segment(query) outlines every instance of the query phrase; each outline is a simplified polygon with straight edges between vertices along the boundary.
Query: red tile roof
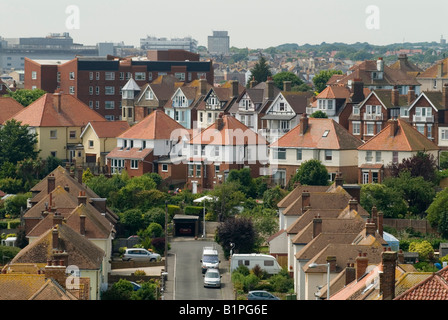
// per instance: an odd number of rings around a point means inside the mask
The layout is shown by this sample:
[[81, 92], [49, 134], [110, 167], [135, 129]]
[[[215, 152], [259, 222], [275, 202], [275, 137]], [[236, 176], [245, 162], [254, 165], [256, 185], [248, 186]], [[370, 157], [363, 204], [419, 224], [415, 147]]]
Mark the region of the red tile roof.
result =
[[10, 118], [17, 113], [24, 109], [24, 107], [18, 102], [14, 99], [10, 97], [0, 97], [0, 124], [3, 124], [6, 120]]
[[224, 145], [262, 145], [266, 145], [267, 141], [263, 137], [259, 135], [232, 116], [224, 115], [222, 118], [222, 127], [218, 128], [216, 122], [211, 125], [195, 136], [190, 140], [190, 144]]
[[107, 120], [98, 113], [90, 108], [77, 98], [69, 94], [60, 94], [60, 110], [55, 106], [53, 97], [56, 98], [56, 94], [51, 94], [47, 93], [19, 112], [12, 117], [18, 121], [33, 127], [81, 127], [86, 125], [91, 121], [105, 121]]
[[135, 148], [127, 149], [123, 149], [119, 147], [115, 147], [107, 156], [108, 159], [114, 158], [119, 159], [131, 159], [144, 160], [147, 156], [153, 152], [153, 149], [145, 149]]
[[[286, 147], [305, 148], [328, 149], [338, 150], [345, 149], [356, 149], [362, 145], [362, 141], [349, 133], [345, 128], [332, 119], [318, 118], [308, 118], [308, 127], [303, 135], [300, 134], [302, 124], [300, 123], [286, 134], [270, 145], [273, 147]], [[324, 134], [327, 130], [329, 132], [325, 138]]]
[[118, 136], [125, 131], [131, 127], [127, 121], [92, 121], [91, 120], [90, 125], [96, 134], [99, 138], [114, 138]]
[[165, 140], [170, 139], [172, 133], [176, 130], [183, 130], [187, 132], [185, 128], [176, 121], [170, 117], [160, 110], [155, 110], [146, 117], [141, 121], [136, 124], [118, 136], [119, 138], [132, 139], [157, 140]]
[[[418, 151], [439, 150], [438, 146], [431, 141], [419, 132], [410, 124], [406, 121], [401, 119], [396, 120], [389, 120], [389, 124], [375, 136], [367, 141], [367, 142], [358, 148], [358, 150], [368, 150], [391, 151]], [[392, 121], [396, 121], [397, 129], [395, 135], [391, 135], [390, 132]]]

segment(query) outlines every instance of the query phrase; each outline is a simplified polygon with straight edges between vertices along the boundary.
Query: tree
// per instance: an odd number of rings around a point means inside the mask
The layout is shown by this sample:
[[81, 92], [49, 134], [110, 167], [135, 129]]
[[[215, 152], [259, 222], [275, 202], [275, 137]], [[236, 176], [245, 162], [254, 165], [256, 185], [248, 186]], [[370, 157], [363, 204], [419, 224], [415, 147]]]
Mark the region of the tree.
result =
[[240, 205], [240, 203], [246, 199], [245, 194], [239, 190], [239, 183], [235, 182], [226, 182], [222, 184], [217, 186], [210, 192], [210, 196], [214, 197], [216, 201], [207, 202], [210, 208], [209, 212], [213, 212], [218, 215], [218, 221], [224, 221], [228, 217], [235, 215], [238, 211], [236, 207]]
[[256, 233], [251, 219], [244, 217], [230, 217], [218, 226], [216, 234], [216, 240], [222, 247], [226, 256], [228, 256], [231, 248], [230, 244], [233, 243], [235, 244], [234, 251], [240, 253], [249, 253], [253, 252], [255, 248], [256, 238]]
[[324, 165], [320, 161], [315, 159], [311, 159], [302, 163], [296, 173], [290, 181], [290, 186], [297, 182], [303, 185], [328, 185], [329, 177], [328, 171]]
[[226, 182], [234, 182], [238, 184], [239, 188], [240, 191], [244, 193], [247, 197], [250, 197], [255, 198], [257, 195], [257, 189], [255, 183], [252, 178], [250, 172], [250, 168], [245, 168], [238, 170], [234, 169], [230, 171], [226, 179]]
[[20, 161], [29, 158], [33, 160], [37, 158], [39, 151], [34, 148], [37, 142], [37, 134], [30, 132], [28, 125], [20, 125], [22, 124], [14, 119], [6, 121], [3, 127], [0, 128], [0, 167], [6, 162], [9, 162], [15, 165]]
[[319, 93], [325, 89], [327, 83], [331, 77], [335, 74], [342, 74], [342, 71], [338, 70], [322, 70], [316, 75], [314, 76], [312, 80], [315, 87], [315, 90]]
[[305, 83], [298, 77], [298, 76], [291, 72], [282, 72], [275, 74], [272, 78], [273, 82], [274, 80], [274, 85], [281, 90], [285, 89], [284, 88], [284, 81], [290, 81], [291, 83], [291, 87], [296, 87], [300, 86]]
[[393, 178], [388, 178], [384, 180], [384, 185], [393, 190], [397, 191], [407, 203], [409, 212], [415, 215], [424, 215], [428, 207], [432, 202], [436, 194], [433, 183], [426, 180], [421, 176], [413, 177], [409, 171], [405, 170], [400, 172], [398, 177]]
[[269, 65], [268, 65], [266, 60], [261, 54], [259, 60], [250, 71], [251, 73], [251, 78], [250, 80], [254, 79], [257, 83], [265, 82], [268, 78], [272, 76]]
[[19, 89], [14, 92], [6, 95], [11, 97], [25, 107], [26, 107], [32, 103], [46, 93], [44, 90], [38, 89], [29, 90], [31, 89]]
[[391, 175], [397, 177], [401, 172], [406, 170], [409, 171], [412, 177], [416, 177], [420, 176], [427, 181], [435, 182], [437, 175], [437, 162], [432, 154], [427, 153], [420, 150], [417, 154], [409, 158], [403, 159], [401, 163], [396, 164], [392, 164], [389, 166]]
[[378, 211], [382, 211], [384, 216], [388, 218], [401, 218], [406, 215], [408, 206], [402, 195], [399, 191], [390, 188], [383, 184], [365, 184], [361, 186], [360, 205], [369, 212], [374, 205]]
[[426, 211], [427, 215], [427, 219], [433, 227], [437, 227], [437, 231], [441, 234], [442, 237], [447, 238], [448, 236], [448, 188], [446, 188], [441, 191], [437, 193], [433, 201], [430, 205]]
[[328, 115], [324, 112], [320, 110], [318, 110], [314, 112], [310, 115], [310, 118], [328, 118]]

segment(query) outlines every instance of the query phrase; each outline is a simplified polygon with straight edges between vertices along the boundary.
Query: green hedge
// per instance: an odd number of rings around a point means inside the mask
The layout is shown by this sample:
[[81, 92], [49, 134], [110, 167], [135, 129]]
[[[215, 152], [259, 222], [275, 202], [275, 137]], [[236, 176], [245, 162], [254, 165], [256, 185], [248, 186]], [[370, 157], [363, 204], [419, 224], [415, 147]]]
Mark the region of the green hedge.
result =
[[191, 215], [202, 216], [203, 214], [203, 207], [199, 206], [186, 206], [184, 212], [187, 215]]
[[4, 221], [0, 222], [0, 229], [7, 229], [8, 227], [8, 222], [2, 222]]

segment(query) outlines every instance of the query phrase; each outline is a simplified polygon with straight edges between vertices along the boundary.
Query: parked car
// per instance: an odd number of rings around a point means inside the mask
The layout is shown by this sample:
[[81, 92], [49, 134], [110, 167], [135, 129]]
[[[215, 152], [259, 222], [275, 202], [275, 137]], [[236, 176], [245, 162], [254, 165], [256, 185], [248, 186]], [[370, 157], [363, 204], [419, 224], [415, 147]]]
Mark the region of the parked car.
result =
[[279, 300], [281, 299], [268, 292], [263, 290], [256, 290], [254, 291], [250, 291], [248, 294], [248, 300]]
[[210, 268], [209, 270], [208, 268], [204, 276], [204, 287], [215, 287], [220, 288], [221, 286], [221, 277], [219, 270], [214, 268]]
[[122, 258], [123, 261], [131, 261], [129, 260], [138, 261], [149, 261], [153, 262], [161, 260], [161, 256], [159, 254], [151, 252], [143, 248], [128, 248], [123, 255]]

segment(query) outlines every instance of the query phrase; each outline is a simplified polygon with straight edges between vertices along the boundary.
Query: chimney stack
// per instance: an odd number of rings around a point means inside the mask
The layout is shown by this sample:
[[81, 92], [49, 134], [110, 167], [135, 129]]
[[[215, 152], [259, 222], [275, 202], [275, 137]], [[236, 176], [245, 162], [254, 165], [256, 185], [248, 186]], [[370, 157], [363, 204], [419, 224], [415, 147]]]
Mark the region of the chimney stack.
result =
[[237, 80], [232, 80], [231, 83], [231, 97], [233, 97], [234, 98], [239, 96], [239, 89], [238, 91], [239, 84]]
[[60, 113], [61, 111], [61, 94], [60, 90], [56, 90], [54, 94], [53, 95], [53, 105], [57, 112]]
[[353, 81], [352, 94], [351, 101], [354, 103], [358, 103], [364, 100], [365, 99], [364, 92], [364, 85], [361, 79], [357, 78], [356, 77]]
[[343, 180], [341, 172], [337, 172], [337, 174], [335, 178], [335, 185], [336, 187], [341, 186], [342, 188], [343, 184]]
[[274, 81], [269, 77], [266, 82], [267, 88], [267, 96], [268, 100], [273, 100], [274, 98]]
[[372, 221], [376, 224], [376, 228], [378, 229], [378, 218], [377, 209], [375, 205], [372, 208], [371, 213], [371, 217]]
[[222, 129], [224, 125], [223, 115], [221, 112], [216, 119], [215, 121], [216, 127], [216, 128], [218, 131], [222, 130]]
[[391, 102], [393, 106], [398, 106], [399, 104], [399, 91], [397, 86], [394, 86], [391, 93]]
[[437, 78], [442, 78], [443, 76], [443, 59], [439, 65], [438, 63], [437, 70]]
[[63, 260], [55, 260], [47, 259], [47, 264], [44, 271], [46, 280], [47, 279], [54, 279], [59, 285], [65, 289], [66, 287], [66, 282], [67, 278], [66, 271], [66, 267]]
[[291, 91], [291, 87], [292, 83], [291, 81], [283, 81], [283, 91], [289, 92]]
[[82, 183], [83, 168], [81, 166], [77, 166], [76, 168], [77, 180], [81, 185]]
[[257, 84], [257, 82], [254, 78], [253, 76], [252, 79], [250, 82], [250, 88], [252, 88], [256, 86]]
[[348, 263], [345, 272], [345, 285], [347, 285], [351, 283], [356, 280], [356, 270], [353, 263]]
[[53, 226], [61, 225], [63, 221], [63, 217], [60, 213], [56, 212], [54, 212], [53, 217]]
[[201, 77], [199, 80], [199, 85], [200, 95], [204, 96], [205, 95], [207, 94], [207, 80], [205, 78]]
[[415, 91], [414, 86], [410, 86], [409, 88], [407, 98], [408, 96], [408, 106], [410, 106], [415, 99], [416, 97], [415, 95]]
[[349, 210], [352, 211], [357, 211], [358, 209], [358, 201], [356, 199], [352, 198], [349, 201]]
[[393, 137], [396, 135], [398, 127], [398, 120], [396, 119], [390, 119], [389, 121], [388, 119], [390, 134], [390, 136]]
[[448, 108], [448, 83], [446, 83], [443, 85], [442, 92], [442, 105], [447, 108]]
[[48, 175], [47, 180], [47, 193], [50, 194], [55, 188], [55, 178], [53, 174], [49, 174], [51, 175]]
[[303, 212], [309, 208], [311, 207], [310, 200], [310, 193], [307, 191], [302, 191], [302, 212]]
[[56, 225], [52, 230], [52, 244], [53, 248], [51, 249], [57, 250], [59, 245], [59, 233], [58, 228]]
[[378, 213], [377, 225], [377, 229], [380, 236], [383, 237], [383, 213], [384, 212], [380, 211]]
[[[326, 262], [329, 263], [330, 263], [330, 272], [336, 272], [337, 263], [336, 256], [329, 256], [326, 258]], [[328, 291], [328, 288], [327, 289]]]
[[306, 132], [309, 124], [309, 120], [306, 113], [303, 113], [301, 117], [300, 118], [300, 130], [299, 134], [302, 135], [304, 135]]
[[86, 227], [85, 224], [86, 220], [86, 216], [84, 215], [80, 215], [80, 234], [84, 236], [86, 231]]
[[381, 71], [380, 72], [384, 71], [384, 62], [382, 57], [379, 57], [377, 61], [377, 71]]
[[371, 236], [375, 236], [376, 230], [376, 224], [374, 223], [372, 219], [367, 219], [366, 226], [365, 225], [366, 231], [366, 236], [373, 235]]
[[87, 198], [85, 194], [85, 191], [79, 191], [78, 200], [78, 205], [82, 204], [85, 205], [86, 205], [87, 201]]
[[368, 265], [368, 259], [366, 255], [366, 253], [359, 253], [358, 257], [356, 259], [356, 279], [359, 280], [365, 273], [367, 269]]
[[397, 260], [397, 253], [392, 251], [383, 251], [382, 254], [382, 262], [383, 272], [380, 276], [380, 290], [382, 293], [383, 300], [393, 300], [395, 297], [395, 272]]
[[316, 216], [313, 220], [313, 239], [317, 237], [318, 235], [322, 233], [322, 218], [321, 220], [320, 216]]

